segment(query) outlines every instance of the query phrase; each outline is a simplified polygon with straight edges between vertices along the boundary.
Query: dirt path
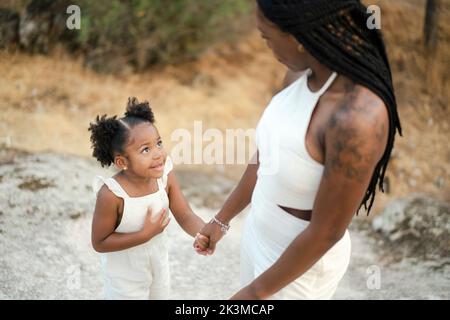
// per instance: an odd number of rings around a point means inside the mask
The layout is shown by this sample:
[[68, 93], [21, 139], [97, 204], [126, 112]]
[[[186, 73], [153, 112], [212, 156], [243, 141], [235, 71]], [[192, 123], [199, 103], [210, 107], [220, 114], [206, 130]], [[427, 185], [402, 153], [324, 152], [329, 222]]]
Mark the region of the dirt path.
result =
[[[102, 170], [92, 161], [76, 157], [52, 154], [22, 155], [2, 152], [0, 170], [0, 299], [101, 299], [102, 293], [97, 255], [90, 246], [90, 234], [91, 214], [95, 198], [90, 188], [91, 179], [95, 174], [110, 175], [108, 171]], [[411, 259], [393, 263], [376, 238], [371, 235], [370, 227], [363, 217], [358, 217], [352, 225], [353, 256], [349, 270], [341, 284], [335, 298], [344, 299], [449, 299], [450, 267], [436, 268], [431, 264]], [[226, 299], [238, 289], [240, 233], [244, 219], [243, 215], [233, 221], [232, 228], [224, 241], [220, 243], [216, 255], [209, 257], [197, 256], [192, 249], [190, 237], [180, 231], [180, 227], [173, 222], [169, 225], [172, 278], [172, 299]], [[179, 172], [179, 176], [186, 194], [198, 214], [208, 220], [215, 212], [204, 205], [217, 209], [223, 198], [233, 187], [234, 182], [215, 176], [208, 176], [195, 172]], [[373, 288], [368, 269], [372, 271], [377, 268], [380, 272], [380, 289]]]

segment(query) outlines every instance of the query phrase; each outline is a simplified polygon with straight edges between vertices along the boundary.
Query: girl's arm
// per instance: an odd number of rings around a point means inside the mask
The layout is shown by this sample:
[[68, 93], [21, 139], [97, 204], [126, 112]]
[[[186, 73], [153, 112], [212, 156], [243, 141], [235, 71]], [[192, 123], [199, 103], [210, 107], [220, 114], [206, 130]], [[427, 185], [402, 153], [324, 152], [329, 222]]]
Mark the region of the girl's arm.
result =
[[172, 170], [168, 175], [168, 189], [169, 203], [170, 209], [179, 225], [181, 226], [184, 231], [193, 237], [204, 227], [205, 223], [201, 218], [194, 213], [184, 195], [182, 192], [177, 179], [174, 172]]
[[378, 108], [372, 104], [368, 108], [352, 105], [334, 115], [325, 135], [325, 169], [314, 204], [311, 222], [308, 226], [288, 247], [275, 263], [251, 283], [236, 294], [232, 299], [264, 299], [270, 297], [303, 274], [312, 266], [338, 241], [342, 238], [353, 216], [358, 209], [369, 184], [374, 169], [385, 149], [387, 138], [387, 129], [389, 125], [386, 107]]
[[123, 200], [115, 195], [104, 185], [99, 191], [97, 198], [96, 205], [93, 217], [91, 239], [93, 247], [97, 252], [110, 252], [124, 250], [144, 243], [148, 241], [153, 237], [162, 232], [171, 219], [167, 219], [167, 214], [162, 214], [153, 222], [151, 218], [152, 214], [150, 209], [143, 227], [141, 231], [130, 233], [119, 233], [115, 231], [118, 213], [119, 208]]

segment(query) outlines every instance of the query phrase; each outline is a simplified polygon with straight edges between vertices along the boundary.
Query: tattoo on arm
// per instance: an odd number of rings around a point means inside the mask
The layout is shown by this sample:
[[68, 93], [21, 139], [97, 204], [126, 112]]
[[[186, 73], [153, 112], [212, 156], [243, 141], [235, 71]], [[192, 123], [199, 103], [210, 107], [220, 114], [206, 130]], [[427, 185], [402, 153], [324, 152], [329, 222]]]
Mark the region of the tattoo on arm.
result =
[[349, 179], [359, 182], [364, 182], [367, 178], [368, 174], [368, 170], [373, 170], [376, 159], [379, 156], [380, 148], [386, 134], [386, 130], [384, 122], [380, 121], [379, 112], [374, 106], [374, 98], [357, 99], [351, 94], [330, 118], [327, 131], [328, 139], [326, 150], [326, 163], [324, 175], [326, 177], [333, 173], [339, 173]]

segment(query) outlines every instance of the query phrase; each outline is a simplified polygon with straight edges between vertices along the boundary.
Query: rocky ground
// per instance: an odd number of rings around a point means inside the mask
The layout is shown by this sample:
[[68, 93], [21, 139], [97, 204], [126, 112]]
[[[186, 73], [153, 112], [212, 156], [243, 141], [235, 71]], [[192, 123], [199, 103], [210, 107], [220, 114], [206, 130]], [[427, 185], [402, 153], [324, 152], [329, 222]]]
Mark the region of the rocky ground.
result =
[[[93, 161], [84, 158], [47, 153], [29, 154], [8, 150], [0, 150], [0, 299], [102, 299], [98, 257], [90, 246], [90, 227], [95, 197], [89, 184], [95, 174], [110, 175], [111, 171], [103, 170]], [[335, 299], [450, 299], [449, 229], [449, 211], [447, 205], [416, 197], [387, 207], [386, 211], [372, 221], [361, 215], [355, 218], [351, 226], [351, 234], [353, 250], [350, 267], [336, 294]], [[233, 221], [231, 230], [220, 244], [215, 256], [205, 257], [196, 255], [191, 246], [192, 241], [173, 221], [168, 229], [171, 239], [172, 299], [226, 299], [238, 289], [240, 231], [244, 220], [245, 213]], [[184, 191], [196, 212], [206, 220], [213, 215], [235, 183], [220, 176], [184, 170], [177, 172]]]

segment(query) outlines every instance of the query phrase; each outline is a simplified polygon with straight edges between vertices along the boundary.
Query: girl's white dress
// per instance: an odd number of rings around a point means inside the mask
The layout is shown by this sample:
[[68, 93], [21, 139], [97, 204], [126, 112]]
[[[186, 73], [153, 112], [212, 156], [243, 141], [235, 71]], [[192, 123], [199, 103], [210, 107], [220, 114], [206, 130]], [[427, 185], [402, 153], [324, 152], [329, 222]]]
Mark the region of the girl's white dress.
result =
[[[168, 240], [167, 231], [164, 231], [143, 244], [128, 249], [115, 252], [100, 253], [102, 272], [106, 299], [169, 299], [170, 277], [168, 255]], [[173, 166], [171, 159], [167, 156], [162, 177], [157, 179], [158, 191], [142, 197], [130, 197], [114, 178], [105, 178], [101, 176], [96, 176], [93, 181], [93, 189], [96, 195], [104, 184], [117, 196], [123, 199], [124, 203], [123, 213], [121, 221], [115, 232], [122, 233], [129, 233], [136, 232], [142, 229], [144, 221], [147, 215], [147, 210], [150, 206], [155, 217], [165, 207], [169, 213], [169, 200], [165, 188], [167, 184], [168, 173], [172, 170]]]

